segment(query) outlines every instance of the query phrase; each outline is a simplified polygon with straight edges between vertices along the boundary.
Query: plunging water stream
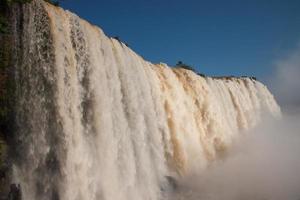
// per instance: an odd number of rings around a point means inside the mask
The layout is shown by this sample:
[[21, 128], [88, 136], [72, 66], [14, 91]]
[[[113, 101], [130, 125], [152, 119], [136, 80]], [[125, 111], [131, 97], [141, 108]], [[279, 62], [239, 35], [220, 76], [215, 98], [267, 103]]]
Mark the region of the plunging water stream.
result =
[[280, 110], [273, 97], [265, 86], [259, 82], [249, 78], [240, 78], [218, 79], [200, 76], [189, 70], [171, 68], [163, 64], [153, 64], [146, 61], [125, 45], [114, 39], [108, 38], [100, 28], [91, 25], [77, 16], [60, 8], [54, 7], [38, 0], [24, 5], [22, 9], [15, 12], [15, 38], [22, 46], [17, 55], [18, 61], [15, 65], [15, 80], [17, 85], [16, 130], [19, 144], [14, 167], [14, 181], [21, 184], [24, 200], [138, 200], [145, 199], [158, 200], [163, 198], [164, 192], [170, 183], [166, 177], [185, 176], [196, 171], [203, 170], [212, 162], [225, 154], [226, 150], [239, 134], [257, 125], [266, 113], [275, 116], [280, 116]]

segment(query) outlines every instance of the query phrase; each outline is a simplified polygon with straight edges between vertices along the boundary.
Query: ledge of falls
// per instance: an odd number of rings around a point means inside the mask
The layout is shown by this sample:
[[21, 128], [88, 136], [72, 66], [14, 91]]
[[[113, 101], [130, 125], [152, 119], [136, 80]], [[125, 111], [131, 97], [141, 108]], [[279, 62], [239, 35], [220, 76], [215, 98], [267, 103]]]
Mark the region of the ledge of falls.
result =
[[10, 10], [11, 30], [11, 53], [9, 69], [4, 72], [10, 76], [13, 100], [10, 105], [13, 110], [9, 116], [13, 123], [4, 131], [9, 139], [10, 167], [10, 182], [20, 184], [23, 200], [138, 200], [147, 198], [153, 200], [163, 199], [164, 191], [172, 181], [172, 177], [180, 177], [207, 168], [209, 164], [225, 155], [232, 142], [245, 131], [254, 127], [262, 121], [263, 116], [268, 115], [280, 117], [280, 109], [269, 90], [260, 82], [248, 77], [231, 78], [202, 77], [191, 71], [179, 68], [172, 68], [164, 64], [153, 64], [145, 60], [125, 45], [117, 40], [106, 36], [101, 29], [88, 23], [72, 13], [39, 0], [34, 0], [30, 3], [12, 6]]

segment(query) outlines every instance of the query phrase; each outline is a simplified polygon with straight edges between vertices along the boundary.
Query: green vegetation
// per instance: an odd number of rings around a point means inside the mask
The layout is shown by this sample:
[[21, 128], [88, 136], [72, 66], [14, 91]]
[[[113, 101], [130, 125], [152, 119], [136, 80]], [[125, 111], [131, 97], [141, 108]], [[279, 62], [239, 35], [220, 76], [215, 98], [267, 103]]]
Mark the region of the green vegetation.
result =
[[196, 73], [196, 71], [193, 67], [186, 64], [181, 61], [178, 61], [176, 65], [176, 67], [180, 68], [184, 68], [185, 69], [190, 70]]
[[195, 73], [200, 76], [205, 77], [206, 77], [205, 74], [197, 72], [197, 70], [196, 70], [191, 66], [186, 64], [181, 61], [178, 61], [175, 67], [180, 68], [182, 68], [193, 71]]

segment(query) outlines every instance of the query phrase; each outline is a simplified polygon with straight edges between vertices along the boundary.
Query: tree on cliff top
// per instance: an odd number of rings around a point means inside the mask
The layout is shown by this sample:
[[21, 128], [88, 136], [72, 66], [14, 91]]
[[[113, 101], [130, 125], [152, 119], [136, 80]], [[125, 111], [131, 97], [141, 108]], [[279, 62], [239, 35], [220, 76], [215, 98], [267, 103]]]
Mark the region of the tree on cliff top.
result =
[[205, 77], [206, 77], [206, 75], [202, 73], [196, 72], [198, 71], [191, 66], [186, 64], [181, 61], [178, 61], [176, 65], [175, 66], [175, 67], [180, 68], [182, 68], [193, 71], [195, 73], [200, 76]]
[[182, 68], [189, 70], [190, 70], [196, 73], [196, 71], [193, 67], [186, 64], [181, 61], [178, 61], [175, 67]]

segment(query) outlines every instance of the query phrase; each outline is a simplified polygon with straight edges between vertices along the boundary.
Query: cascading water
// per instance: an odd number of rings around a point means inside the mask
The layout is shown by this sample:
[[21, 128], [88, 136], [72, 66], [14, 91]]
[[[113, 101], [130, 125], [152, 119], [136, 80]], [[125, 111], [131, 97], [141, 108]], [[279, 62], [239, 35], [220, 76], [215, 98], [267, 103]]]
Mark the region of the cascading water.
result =
[[154, 65], [144, 60], [125, 45], [116, 40], [106, 37], [102, 30], [90, 24], [71, 13], [38, 0], [14, 10], [14, 34], [17, 45], [15, 59], [16, 105], [16, 140], [17, 146], [13, 172], [15, 183], [20, 183], [24, 200], [133, 200], [148, 199], [155, 200], [164, 199], [164, 192], [169, 183], [166, 177], [173, 176], [184, 176], [192, 172], [205, 169], [212, 161], [225, 154], [227, 148], [242, 131], [253, 127], [259, 123], [263, 114], [268, 113], [274, 116], [280, 116], [280, 110], [273, 97], [264, 85], [250, 78], [238, 78], [220, 79], [198, 76], [194, 72], [183, 69], [173, 69], [163, 64]]

